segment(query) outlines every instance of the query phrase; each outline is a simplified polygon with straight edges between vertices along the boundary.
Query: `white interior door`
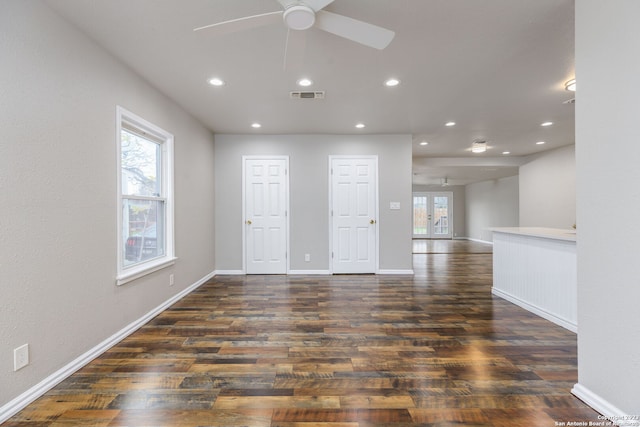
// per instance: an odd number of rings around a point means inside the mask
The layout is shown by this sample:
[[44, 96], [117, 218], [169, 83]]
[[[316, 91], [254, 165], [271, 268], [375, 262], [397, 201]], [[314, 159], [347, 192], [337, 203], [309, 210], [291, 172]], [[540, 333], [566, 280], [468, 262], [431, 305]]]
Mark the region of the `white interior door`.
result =
[[426, 193], [413, 193], [413, 238], [438, 239], [451, 239], [453, 234], [452, 225], [452, 206], [453, 192], [430, 192]]
[[332, 270], [336, 274], [353, 273], [376, 273], [377, 267], [377, 157], [354, 158], [350, 157], [330, 157], [331, 186]]
[[288, 158], [284, 157], [272, 158], [258, 158], [244, 157], [244, 202], [245, 252], [246, 258], [245, 269], [247, 274], [287, 274], [288, 223], [287, 219], [288, 193]]

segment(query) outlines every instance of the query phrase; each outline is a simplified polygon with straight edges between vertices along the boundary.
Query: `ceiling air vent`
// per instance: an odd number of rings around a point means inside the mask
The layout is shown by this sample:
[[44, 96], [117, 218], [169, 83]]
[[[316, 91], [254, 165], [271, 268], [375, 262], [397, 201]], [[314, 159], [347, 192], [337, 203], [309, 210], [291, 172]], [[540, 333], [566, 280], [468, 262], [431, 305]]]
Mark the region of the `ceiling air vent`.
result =
[[571, 98], [571, 99], [564, 101], [563, 104], [575, 104], [575, 98]]
[[325, 95], [325, 91], [293, 91], [291, 92], [290, 93], [290, 98], [293, 99], [324, 99]]

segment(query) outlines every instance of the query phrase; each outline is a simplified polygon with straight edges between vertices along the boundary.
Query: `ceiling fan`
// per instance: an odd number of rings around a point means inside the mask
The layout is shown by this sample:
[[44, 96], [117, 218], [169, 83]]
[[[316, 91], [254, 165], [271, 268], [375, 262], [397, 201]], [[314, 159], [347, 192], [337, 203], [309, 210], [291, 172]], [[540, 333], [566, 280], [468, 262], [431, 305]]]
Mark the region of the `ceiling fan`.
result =
[[304, 39], [294, 37], [291, 30], [303, 31], [313, 27], [347, 39], [366, 46], [381, 50], [387, 47], [394, 37], [395, 32], [375, 25], [323, 10], [327, 6], [335, 0], [277, 0], [284, 10], [239, 18], [195, 28], [196, 32], [206, 30], [221, 33], [230, 33], [272, 24], [283, 21], [288, 30], [287, 41], [285, 51], [285, 68], [289, 51], [304, 49]]

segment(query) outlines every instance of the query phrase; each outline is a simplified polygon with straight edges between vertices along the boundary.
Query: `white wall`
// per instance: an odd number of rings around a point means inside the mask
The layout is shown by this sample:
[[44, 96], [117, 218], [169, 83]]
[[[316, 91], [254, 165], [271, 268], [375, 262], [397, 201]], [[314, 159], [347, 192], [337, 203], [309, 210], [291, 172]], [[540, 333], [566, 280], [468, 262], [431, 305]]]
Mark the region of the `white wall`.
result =
[[638, 213], [640, 209], [640, 119], [640, 84], [637, 80], [640, 75], [640, 27], [638, 23], [640, 4], [637, 0], [581, 0], [576, 2], [576, 74], [578, 85], [576, 108], [576, 126], [578, 253], [578, 347], [579, 391], [592, 398], [602, 411], [640, 415], [640, 401], [638, 387], [640, 383], [640, 275], [638, 271], [638, 243], [640, 239], [640, 223]]
[[[41, 0], [0, 1], [0, 62], [0, 211], [0, 407], [91, 348], [214, 270], [214, 171], [214, 148], [212, 135], [174, 103], [154, 89], [98, 46], [57, 17]], [[116, 287], [116, 108], [118, 104], [175, 135], [175, 183], [176, 253], [179, 258], [175, 265], [120, 287]], [[30, 345], [31, 365], [13, 373], [13, 349], [25, 343]], [[168, 287], [168, 276], [175, 273], [175, 286]]]
[[576, 223], [576, 179], [575, 146], [571, 145], [540, 154], [519, 168], [519, 200], [520, 206], [519, 217], [520, 227], [543, 227], [569, 229]]
[[413, 192], [437, 192], [444, 191], [453, 193], [453, 198], [452, 202], [453, 210], [453, 238], [462, 238], [467, 236], [465, 226], [465, 186], [459, 185], [444, 187], [437, 185], [413, 185]]
[[510, 227], [519, 225], [519, 195], [518, 176], [504, 178], [466, 185], [465, 194], [465, 205], [466, 237], [477, 240], [492, 242], [492, 232], [487, 229], [493, 227]]
[[[380, 216], [379, 220], [380, 260], [380, 269], [395, 270], [412, 270], [411, 239], [411, 200], [412, 159], [410, 135], [216, 135], [216, 266], [218, 270], [242, 270], [242, 155], [290, 155], [290, 200], [291, 270], [329, 270], [328, 155], [378, 155]], [[390, 201], [401, 202], [401, 210], [389, 210]], [[304, 262], [304, 253], [311, 254], [311, 262]]]

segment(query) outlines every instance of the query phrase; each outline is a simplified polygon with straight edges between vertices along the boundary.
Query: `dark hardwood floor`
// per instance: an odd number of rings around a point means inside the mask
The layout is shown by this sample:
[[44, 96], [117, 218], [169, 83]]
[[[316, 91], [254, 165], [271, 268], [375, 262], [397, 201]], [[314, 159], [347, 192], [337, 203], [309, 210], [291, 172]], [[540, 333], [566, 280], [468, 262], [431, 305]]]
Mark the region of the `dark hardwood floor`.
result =
[[598, 414], [569, 393], [577, 378], [576, 335], [491, 294], [492, 265], [491, 246], [478, 247], [476, 243], [452, 242], [448, 249], [440, 243], [437, 253], [414, 255], [415, 276], [217, 276], [6, 422], [3, 426], [278, 426], [283, 427], [454, 426], [554, 426], [567, 421], [597, 421]]

